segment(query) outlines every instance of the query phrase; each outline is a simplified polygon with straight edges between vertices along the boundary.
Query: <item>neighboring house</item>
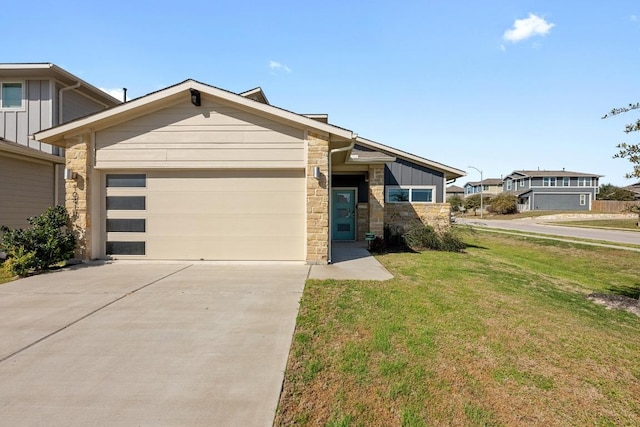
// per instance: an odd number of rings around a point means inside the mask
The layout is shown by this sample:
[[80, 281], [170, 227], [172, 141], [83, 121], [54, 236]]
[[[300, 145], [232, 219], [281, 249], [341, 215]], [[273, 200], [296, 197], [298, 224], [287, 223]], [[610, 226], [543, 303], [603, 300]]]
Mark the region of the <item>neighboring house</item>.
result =
[[591, 210], [592, 201], [595, 200], [599, 185], [599, 179], [603, 175], [565, 171], [551, 171], [537, 170], [531, 171], [520, 170], [511, 172], [503, 181], [504, 191], [514, 193], [518, 198], [518, 211], [537, 210]]
[[468, 197], [472, 195], [481, 193], [485, 196], [490, 197], [499, 194], [503, 192], [503, 184], [502, 179], [497, 179], [489, 178], [481, 181], [473, 182], [468, 182], [464, 187], [464, 197]]
[[67, 191], [78, 195], [77, 200], [67, 199], [67, 206], [80, 233], [77, 256], [83, 259], [105, 258], [211, 260], [287, 260], [320, 263], [331, 262], [331, 242], [338, 240], [364, 240], [367, 231], [382, 237], [384, 226], [419, 220], [439, 228], [448, 228], [450, 208], [446, 201], [446, 182], [465, 175], [463, 171], [363, 138], [349, 130], [329, 124], [326, 115], [301, 115], [270, 105], [260, 88], [238, 94], [191, 80], [183, 82], [96, 114], [36, 134], [37, 139], [66, 149], [66, 167], [76, 175], [67, 181]]
[[64, 152], [61, 148], [28, 138], [32, 133], [120, 104], [117, 100], [53, 64], [0, 64], [0, 224], [13, 228], [28, 227], [27, 218], [40, 214], [48, 207], [64, 203], [65, 196], [63, 175], [64, 171]]
[[461, 187], [454, 185], [452, 185], [447, 187], [446, 193], [447, 199], [453, 196], [464, 197], [464, 189]]
[[640, 200], [640, 182], [637, 182], [637, 183], [624, 187], [626, 189], [630, 191], [635, 194], [634, 195], [636, 200]]

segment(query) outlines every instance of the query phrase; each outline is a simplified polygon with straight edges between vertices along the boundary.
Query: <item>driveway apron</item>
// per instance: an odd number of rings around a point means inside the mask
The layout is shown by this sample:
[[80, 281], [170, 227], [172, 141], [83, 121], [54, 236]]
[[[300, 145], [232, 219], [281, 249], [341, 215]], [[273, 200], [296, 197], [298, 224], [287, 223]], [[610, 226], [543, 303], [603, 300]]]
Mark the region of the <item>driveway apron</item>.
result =
[[97, 266], [86, 266], [24, 279], [0, 286], [0, 403], [3, 424], [18, 426], [32, 425], [67, 426], [105, 425], [114, 426], [148, 425], [181, 426], [271, 426], [278, 399], [300, 299], [309, 267], [298, 264], [263, 265], [179, 264], [136, 264], [123, 262]]

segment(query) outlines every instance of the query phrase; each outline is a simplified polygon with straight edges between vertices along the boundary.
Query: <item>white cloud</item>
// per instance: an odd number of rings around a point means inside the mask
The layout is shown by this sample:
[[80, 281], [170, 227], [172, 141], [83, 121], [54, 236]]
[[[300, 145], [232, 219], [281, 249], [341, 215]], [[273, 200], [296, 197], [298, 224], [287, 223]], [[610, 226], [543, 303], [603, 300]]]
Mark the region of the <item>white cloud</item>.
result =
[[124, 101], [124, 93], [123, 89], [119, 88], [120, 89], [110, 89], [99, 87], [99, 89], [113, 97], [121, 101]]
[[272, 71], [273, 72], [279, 71], [283, 71], [287, 73], [291, 73], [293, 71], [286, 65], [276, 61], [270, 60], [269, 63], [269, 67]]
[[536, 36], [543, 36], [547, 34], [555, 24], [546, 21], [545, 19], [531, 13], [530, 13], [528, 18], [515, 20], [513, 27], [505, 32], [503, 36], [504, 40], [510, 41], [516, 43], [530, 38]]

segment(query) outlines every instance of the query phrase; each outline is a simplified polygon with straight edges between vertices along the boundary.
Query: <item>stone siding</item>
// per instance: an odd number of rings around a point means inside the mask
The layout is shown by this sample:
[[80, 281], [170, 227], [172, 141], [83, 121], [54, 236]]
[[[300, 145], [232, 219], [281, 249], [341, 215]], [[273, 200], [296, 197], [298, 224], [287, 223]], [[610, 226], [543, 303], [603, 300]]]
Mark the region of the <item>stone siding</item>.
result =
[[436, 231], [445, 231], [449, 229], [451, 225], [450, 218], [450, 203], [418, 203], [414, 204], [406, 203], [390, 203], [385, 205], [385, 218], [386, 224], [393, 228], [403, 226], [419, 221], [426, 225], [431, 225]]
[[369, 230], [369, 208], [367, 203], [358, 203], [357, 206], [357, 230], [356, 241], [365, 241], [365, 235]]
[[65, 160], [66, 158], [66, 168], [74, 172], [77, 176], [73, 179], [65, 180], [65, 206], [70, 216], [72, 228], [77, 240], [77, 244], [75, 256], [77, 259], [86, 260], [91, 259], [91, 253], [90, 228], [91, 224], [90, 211], [90, 177], [92, 165], [92, 161], [90, 153], [88, 149], [90, 136], [85, 134], [66, 141]]
[[377, 236], [382, 237], [384, 232], [385, 216], [384, 189], [384, 176], [385, 166], [382, 164], [378, 165], [369, 165], [369, 229], [368, 231], [373, 233]]
[[[329, 145], [328, 136], [308, 132], [307, 137], [307, 157], [306, 178], [307, 200], [307, 250], [306, 261], [310, 264], [326, 264], [328, 260], [329, 232], [329, 222], [328, 208], [329, 204], [328, 185], [328, 165]], [[319, 179], [314, 178], [313, 173], [316, 166], [320, 168], [321, 175]]]

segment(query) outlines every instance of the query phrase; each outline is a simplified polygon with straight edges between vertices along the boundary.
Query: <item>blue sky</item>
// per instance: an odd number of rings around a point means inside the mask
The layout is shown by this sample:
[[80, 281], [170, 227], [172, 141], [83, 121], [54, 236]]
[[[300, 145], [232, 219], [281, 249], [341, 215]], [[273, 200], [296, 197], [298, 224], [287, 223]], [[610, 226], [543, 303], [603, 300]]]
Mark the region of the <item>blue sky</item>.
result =
[[273, 105], [301, 113], [328, 113], [330, 121], [362, 136], [469, 172], [457, 185], [480, 177], [469, 165], [482, 169], [486, 178], [498, 178], [516, 169], [563, 169], [606, 175], [601, 181], [625, 186], [633, 182], [622, 177], [632, 169], [628, 160], [612, 159], [617, 142], [637, 142], [639, 136], [623, 134], [624, 125], [638, 117], [629, 114], [601, 121], [600, 117], [612, 108], [640, 101], [640, 2], [627, 0], [609, 2], [496, 0], [478, 1], [334, 1], [312, 2], [290, 1], [126, 1], [65, 1], [54, 7], [49, 1], [16, 2], [3, 5], [3, 16], [14, 14], [21, 19], [4, 20], [1, 62], [52, 62], [105, 90], [127, 87], [130, 99], [190, 78], [238, 93], [260, 85]]

